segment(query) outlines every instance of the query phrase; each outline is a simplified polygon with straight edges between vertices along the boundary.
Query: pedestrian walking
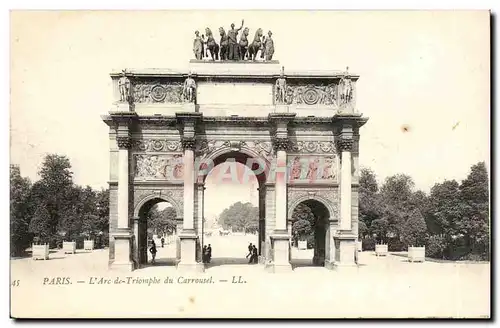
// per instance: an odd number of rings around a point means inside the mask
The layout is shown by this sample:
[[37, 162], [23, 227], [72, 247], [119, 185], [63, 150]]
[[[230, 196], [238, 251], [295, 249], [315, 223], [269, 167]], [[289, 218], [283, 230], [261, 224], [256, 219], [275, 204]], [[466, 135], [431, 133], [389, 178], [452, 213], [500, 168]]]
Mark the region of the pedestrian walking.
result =
[[248, 247], [248, 255], [247, 253], [246, 258], [249, 258], [247, 257], [252, 256], [252, 249], [253, 251], [252, 243], [250, 243]]
[[150, 249], [148, 250], [150, 251], [152, 255], [152, 259], [151, 263], [153, 264], [155, 263], [155, 259], [157, 251], [156, 245], [153, 239], [152, 241], [152, 245]]

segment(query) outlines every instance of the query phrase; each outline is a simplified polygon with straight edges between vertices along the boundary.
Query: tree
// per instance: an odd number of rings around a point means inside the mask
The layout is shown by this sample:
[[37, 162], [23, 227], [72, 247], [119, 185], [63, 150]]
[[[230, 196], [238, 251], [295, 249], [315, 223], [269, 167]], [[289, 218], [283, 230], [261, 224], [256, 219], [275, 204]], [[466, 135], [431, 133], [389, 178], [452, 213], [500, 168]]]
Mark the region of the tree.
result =
[[10, 248], [11, 256], [21, 256], [30, 244], [32, 238], [29, 233], [30, 216], [29, 209], [29, 198], [31, 187], [30, 180], [21, 176], [19, 166], [11, 166], [10, 171]]
[[360, 222], [363, 222], [368, 230], [374, 220], [379, 219], [381, 215], [380, 196], [378, 192], [378, 186], [374, 172], [371, 170], [364, 167], [361, 171], [359, 183], [359, 217], [360, 227], [362, 227]]
[[460, 192], [458, 182], [454, 180], [445, 180], [444, 182], [435, 184], [431, 189], [429, 200], [429, 214], [426, 220], [432, 234], [441, 234], [445, 235], [448, 242], [450, 242], [452, 237], [457, 236], [459, 233], [457, 224], [463, 219], [465, 208], [463, 204], [458, 196]]
[[51, 241], [52, 245], [56, 240], [49, 240], [56, 236], [58, 232], [63, 232], [57, 229], [61, 221], [71, 215], [75, 193], [73, 189], [71, 166], [67, 157], [54, 154], [50, 154], [45, 157], [41, 168], [39, 172], [41, 179], [34, 184], [30, 196], [30, 203], [34, 207], [33, 218], [30, 223], [30, 231], [41, 237], [45, 241]]
[[382, 242], [387, 243], [387, 237], [389, 229], [389, 223], [387, 219], [385, 218], [379, 218], [381, 219], [377, 219], [372, 222], [371, 229], [372, 233], [376, 235], [376, 239], [378, 242]]
[[485, 163], [481, 162], [471, 167], [471, 171], [467, 177], [460, 186], [460, 198], [464, 205], [464, 219], [459, 222], [458, 228], [465, 239], [467, 246], [472, 254], [476, 254], [483, 258], [489, 258], [489, 243], [490, 236], [489, 227], [490, 223], [489, 216], [489, 181]]
[[255, 206], [248, 202], [246, 203], [237, 202], [233, 204], [222, 212], [219, 218], [219, 224], [225, 229], [231, 228], [236, 231], [247, 232], [254, 232], [258, 230], [259, 213], [259, 209]]
[[177, 215], [175, 209], [172, 207], [167, 207], [160, 211], [159, 212], [156, 206], [150, 210], [151, 215], [150, 216], [149, 226], [158, 234], [162, 235], [166, 233], [173, 233], [176, 228], [176, 219]]
[[299, 240], [314, 240], [314, 232], [313, 227], [315, 224], [316, 218], [311, 208], [305, 204], [301, 203], [296, 206], [293, 212], [292, 217], [293, 224], [292, 225], [292, 236], [295, 242]]
[[368, 233], [368, 229], [366, 225], [363, 221], [359, 221], [358, 224], [358, 237], [359, 239], [363, 239], [366, 235]]
[[380, 197], [382, 217], [387, 221], [386, 231], [390, 236], [395, 237], [401, 236], [404, 224], [408, 213], [415, 209], [415, 207], [413, 203], [414, 199], [413, 193], [414, 183], [410, 176], [403, 174], [397, 174], [386, 179], [380, 190]]
[[406, 246], [424, 246], [427, 232], [427, 227], [424, 219], [421, 213], [418, 209], [414, 209], [404, 222], [401, 237], [401, 239]]

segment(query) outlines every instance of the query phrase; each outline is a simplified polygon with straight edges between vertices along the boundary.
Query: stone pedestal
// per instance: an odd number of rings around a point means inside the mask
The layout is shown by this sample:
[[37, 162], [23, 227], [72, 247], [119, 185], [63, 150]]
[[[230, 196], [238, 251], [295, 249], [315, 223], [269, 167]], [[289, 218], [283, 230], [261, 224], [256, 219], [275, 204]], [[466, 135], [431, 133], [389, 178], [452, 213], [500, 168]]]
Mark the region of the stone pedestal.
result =
[[334, 263], [329, 263], [324, 266], [337, 270], [347, 268], [357, 268], [356, 258], [357, 248], [357, 236], [349, 232], [344, 232], [340, 231], [335, 234], [333, 238], [335, 246], [335, 252]]
[[195, 104], [190, 102], [185, 102], [187, 103], [183, 103], [183, 112], [188, 113], [195, 113], [196, 111], [196, 106]]
[[272, 242], [273, 258], [272, 263], [268, 266], [268, 270], [274, 273], [279, 272], [289, 272], [293, 270], [289, 261], [289, 257], [290, 247], [289, 248], [290, 235], [288, 235], [287, 231], [277, 231], [272, 235], [270, 237]]
[[115, 253], [115, 257], [113, 262], [111, 264], [110, 269], [128, 272], [132, 271], [134, 268], [134, 264], [131, 258], [131, 240], [132, 236], [129, 230], [120, 230], [113, 233]]
[[180, 240], [180, 249], [181, 257], [180, 261], [177, 265], [178, 269], [183, 271], [198, 272], [204, 272], [204, 267], [203, 263], [198, 262], [196, 257], [197, 249], [198, 237], [194, 231], [186, 231], [182, 232], [179, 236]]
[[118, 112], [127, 112], [132, 111], [132, 109], [129, 103], [121, 102], [117, 102], [113, 104], [113, 108], [111, 112], [115, 111]]
[[289, 106], [285, 104], [276, 104], [275, 107], [275, 113], [288, 113], [289, 111]]

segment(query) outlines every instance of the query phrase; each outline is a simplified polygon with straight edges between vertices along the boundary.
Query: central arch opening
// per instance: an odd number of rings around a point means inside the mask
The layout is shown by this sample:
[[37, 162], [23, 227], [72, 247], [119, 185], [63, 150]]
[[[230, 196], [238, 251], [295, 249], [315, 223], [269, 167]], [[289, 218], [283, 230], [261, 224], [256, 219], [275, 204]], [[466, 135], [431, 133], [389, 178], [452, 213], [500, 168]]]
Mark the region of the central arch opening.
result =
[[292, 218], [292, 236], [291, 263], [293, 268], [307, 266], [325, 266], [325, 257], [327, 250], [327, 234], [329, 226], [329, 221], [330, 215], [326, 206], [321, 202], [314, 199], [309, 199], [299, 203], [293, 211]]
[[223, 265], [246, 265], [257, 264], [265, 243], [264, 222], [265, 207], [264, 196], [265, 169], [260, 166], [265, 164], [252, 156], [239, 151], [232, 151], [219, 155], [214, 159], [212, 168], [203, 180], [205, 188], [204, 199], [204, 213], [202, 247], [211, 248], [210, 257], [204, 261], [207, 269]]

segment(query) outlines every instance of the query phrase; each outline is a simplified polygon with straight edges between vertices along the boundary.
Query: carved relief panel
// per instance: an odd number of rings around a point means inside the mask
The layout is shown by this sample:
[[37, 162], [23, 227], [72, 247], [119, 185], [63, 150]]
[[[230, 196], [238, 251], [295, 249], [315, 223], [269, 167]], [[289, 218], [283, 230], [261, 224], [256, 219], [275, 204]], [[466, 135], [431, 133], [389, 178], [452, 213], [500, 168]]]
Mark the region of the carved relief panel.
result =
[[173, 140], [159, 139], [142, 139], [140, 140], [133, 140], [132, 145], [132, 149], [136, 151], [143, 152], [182, 152], [182, 146], [180, 141]]
[[307, 106], [317, 105], [338, 106], [338, 85], [333, 83], [332, 84], [318, 85], [314, 84], [300, 85], [288, 85], [286, 89], [286, 103], [288, 104], [309, 105]]
[[138, 80], [133, 82], [132, 96], [135, 103], [183, 103], [183, 83], [179, 82], [169, 81], [162, 82], [158, 81], [144, 81]]
[[182, 154], [178, 154], [174, 155], [170, 154], [133, 154], [134, 170], [134, 175], [135, 179], [146, 180], [156, 179], [167, 180], [183, 180], [183, 169]]
[[288, 158], [289, 164], [289, 178], [290, 182], [307, 181], [307, 183], [328, 181], [335, 182], [338, 180], [338, 173], [337, 160], [336, 156], [315, 156], [293, 155]]

